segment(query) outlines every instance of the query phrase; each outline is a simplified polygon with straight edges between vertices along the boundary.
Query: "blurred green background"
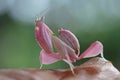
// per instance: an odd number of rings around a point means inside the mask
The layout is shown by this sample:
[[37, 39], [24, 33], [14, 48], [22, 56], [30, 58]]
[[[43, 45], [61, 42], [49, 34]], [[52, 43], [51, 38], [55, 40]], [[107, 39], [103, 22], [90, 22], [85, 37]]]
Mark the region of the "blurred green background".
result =
[[[35, 39], [34, 26], [34, 20], [38, 17], [44, 16], [46, 17], [45, 22], [54, 32], [55, 34], [59, 34], [57, 32], [60, 27], [67, 29], [71, 31], [76, 35], [79, 40], [81, 47], [80, 51], [82, 52], [93, 42], [97, 40], [101, 41], [103, 43], [104, 47], [104, 54], [105, 58], [109, 60], [120, 70], [120, 18], [120, 4], [119, 6], [120, 1], [118, 0], [74, 0], [76, 1], [70, 0], [0, 0], [0, 67], [1, 69], [6, 68], [40, 68], [39, 53], [41, 49], [38, 45]], [[60, 61], [53, 64], [45, 66], [42, 67], [46, 69], [63, 68], [69, 67], [68, 66], [65, 62], [61, 61]], [[79, 65], [85, 61], [87, 59], [84, 59], [76, 62], [75, 65]]]

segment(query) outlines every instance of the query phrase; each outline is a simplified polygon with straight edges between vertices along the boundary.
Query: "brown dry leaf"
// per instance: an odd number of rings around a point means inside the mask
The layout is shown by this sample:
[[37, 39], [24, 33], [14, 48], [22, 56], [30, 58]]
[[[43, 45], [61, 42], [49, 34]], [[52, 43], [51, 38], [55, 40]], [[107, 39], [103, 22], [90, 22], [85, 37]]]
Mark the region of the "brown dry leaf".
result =
[[71, 71], [69, 70], [71, 69], [57, 70], [48, 70], [32, 69], [1, 69], [0, 72], [0, 80], [120, 80], [120, 73], [112, 64], [112, 63], [101, 58], [97, 57], [98, 58], [93, 58], [81, 65], [77, 67], [75, 67], [74, 72], [75, 70], [75, 75], [73, 75]]

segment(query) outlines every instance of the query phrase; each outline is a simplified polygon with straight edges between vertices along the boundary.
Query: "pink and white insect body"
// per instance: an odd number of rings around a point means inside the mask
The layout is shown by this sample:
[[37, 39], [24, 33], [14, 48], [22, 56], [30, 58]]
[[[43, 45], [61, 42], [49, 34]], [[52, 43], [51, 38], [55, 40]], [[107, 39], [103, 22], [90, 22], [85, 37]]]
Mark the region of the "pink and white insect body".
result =
[[[72, 71], [73, 71], [74, 65], [73, 67], [72, 62], [76, 62], [76, 60], [81, 60], [79, 59], [85, 58], [97, 56], [97, 55], [102, 54], [102, 58], [103, 56], [103, 46], [101, 42], [97, 41], [93, 42], [87, 50], [85, 50], [79, 57], [80, 51], [79, 52], [80, 48], [79, 42], [75, 35], [71, 32], [69, 30], [61, 29], [57, 32], [59, 32], [59, 38], [53, 35], [53, 33], [45, 23], [41, 20], [36, 20], [35, 23], [35, 33], [38, 44], [40, 45], [42, 49], [40, 53], [40, 62], [43, 64], [51, 64], [58, 61], [62, 60], [69, 64]], [[54, 52], [53, 49], [53, 45], [57, 51], [58, 52]]]

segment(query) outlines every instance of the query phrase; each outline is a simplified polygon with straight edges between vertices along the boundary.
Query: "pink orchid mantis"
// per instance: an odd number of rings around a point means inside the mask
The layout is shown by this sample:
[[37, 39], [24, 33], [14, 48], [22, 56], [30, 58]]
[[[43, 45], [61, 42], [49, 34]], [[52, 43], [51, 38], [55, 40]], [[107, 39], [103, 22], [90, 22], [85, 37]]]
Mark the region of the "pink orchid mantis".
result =
[[[97, 41], [96, 41], [89, 46], [87, 50], [85, 50], [80, 56], [80, 50], [79, 52], [80, 48], [79, 42], [78, 40], [74, 34], [68, 30], [62, 29], [59, 30], [59, 38], [53, 35], [53, 33], [45, 23], [41, 20], [36, 20], [35, 23], [35, 33], [38, 44], [40, 45], [42, 49], [40, 53], [40, 62], [43, 64], [51, 64], [58, 61], [62, 60], [69, 64], [70, 67], [73, 72], [74, 65], [73, 67], [72, 62], [76, 62], [76, 60], [79, 60], [83, 58], [87, 58], [96, 56], [100, 54], [104, 59], [103, 54], [103, 46], [101, 42]], [[57, 51], [58, 52], [54, 52], [53, 47], [54, 45], [54, 47]]]

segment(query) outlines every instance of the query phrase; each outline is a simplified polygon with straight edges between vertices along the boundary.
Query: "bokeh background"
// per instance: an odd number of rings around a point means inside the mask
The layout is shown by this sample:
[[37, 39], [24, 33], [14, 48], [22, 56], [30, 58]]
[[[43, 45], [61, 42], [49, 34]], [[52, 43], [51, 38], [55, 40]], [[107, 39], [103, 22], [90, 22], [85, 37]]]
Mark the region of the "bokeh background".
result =
[[[93, 42], [97, 40], [101, 41], [103, 43], [104, 47], [104, 54], [105, 58], [109, 60], [120, 70], [120, 4], [119, 6], [120, 0], [0, 0], [0, 67], [1, 69], [6, 68], [40, 68], [39, 53], [41, 49], [38, 45], [35, 39], [34, 26], [34, 22], [37, 17], [45, 16], [45, 23], [53, 30], [55, 34], [59, 34], [57, 32], [60, 27], [67, 29], [71, 31], [76, 35], [79, 40], [81, 47], [81, 52], [82, 52]], [[69, 66], [65, 63], [66, 62], [61, 61], [60, 61], [50, 65], [45, 65], [42, 67], [46, 69], [65, 68]], [[85, 59], [76, 62], [75, 65], [79, 65], [83, 63]]]

